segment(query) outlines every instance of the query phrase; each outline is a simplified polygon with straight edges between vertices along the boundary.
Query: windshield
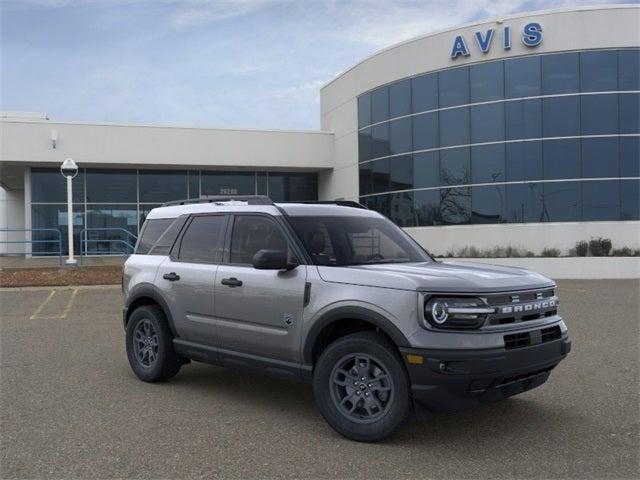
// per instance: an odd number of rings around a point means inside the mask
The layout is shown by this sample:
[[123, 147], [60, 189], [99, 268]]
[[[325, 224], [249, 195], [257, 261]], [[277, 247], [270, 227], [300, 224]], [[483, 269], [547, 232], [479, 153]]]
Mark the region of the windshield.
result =
[[337, 266], [364, 265], [373, 264], [421, 262], [432, 261], [428, 254], [411, 239], [399, 228], [388, 220], [383, 218], [347, 216], [342, 217], [332, 216], [323, 217], [311, 216], [291, 216], [289, 219], [296, 233], [316, 265]]

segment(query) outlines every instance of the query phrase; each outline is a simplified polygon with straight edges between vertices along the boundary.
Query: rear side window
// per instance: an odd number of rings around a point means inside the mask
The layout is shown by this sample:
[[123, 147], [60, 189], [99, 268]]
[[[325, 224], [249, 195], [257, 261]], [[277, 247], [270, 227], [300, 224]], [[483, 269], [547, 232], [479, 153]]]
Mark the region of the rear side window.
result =
[[179, 261], [199, 263], [220, 263], [222, 258], [224, 231], [227, 217], [223, 215], [216, 215], [214, 216], [198, 216], [193, 218], [182, 238], [179, 251], [178, 257]]
[[135, 254], [148, 254], [154, 244], [174, 221], [171, 217], [170, 219], [155, 219], [147, 220], [144, 227]]

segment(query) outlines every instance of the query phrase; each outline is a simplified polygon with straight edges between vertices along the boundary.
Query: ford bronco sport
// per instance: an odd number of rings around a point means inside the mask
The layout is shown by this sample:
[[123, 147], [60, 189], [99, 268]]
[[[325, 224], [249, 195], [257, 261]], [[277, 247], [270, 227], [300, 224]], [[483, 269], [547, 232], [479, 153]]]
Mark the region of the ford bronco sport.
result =
[[125, 263], [123, 279], [124, 307], [123, 315], [128, 359], [135, 374], [146, 382], [166, 381], [192, 360], [311, 382], [319, 410], [328, 423], [343, 436], [360, 441], [378, 441], [391, 435], [407, 422], [414, 411], [422, 415], [457, 410], [514, 395], [544, 384], [553, 368], [568, 354], [571, 344], [565, 324], [559, 315], [555, 283], [543, 276], [523, 269], [436, 260], [387, 218], [354, 202], [274, 203], [264, 196], [216, 197], [176, 202], [152, 210], [146, 219], [134, 254]]

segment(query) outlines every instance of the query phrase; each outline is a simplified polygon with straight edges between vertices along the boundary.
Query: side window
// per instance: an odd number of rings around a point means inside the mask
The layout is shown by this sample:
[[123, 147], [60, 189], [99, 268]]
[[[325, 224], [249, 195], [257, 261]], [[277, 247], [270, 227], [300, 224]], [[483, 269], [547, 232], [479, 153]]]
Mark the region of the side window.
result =
[[178, 258], [180, 261], [191, 262], [214, 263], [220, 263], [222, 258], [224, 232], [224, 228], [226, 223], [226, 216], [222, 215], [216, 215], [212, 216], [197, 216], [193, 218], [182, 238], [179, 251]]
[[136, 249], [136, 254], [148, 254], [151, 248], [174, 220], [173, 217], [169, 219], [157, 219], [147, 220], [144, 227]]
[[288, 247], [288, 243], [286, 238], [275, 222], [265, 217], [252, 215], [235, 216], [231, 242], [230, 263], [235, 264], [251, 264], [255, 253], [262, 249], [275, 249], [289, 251]]

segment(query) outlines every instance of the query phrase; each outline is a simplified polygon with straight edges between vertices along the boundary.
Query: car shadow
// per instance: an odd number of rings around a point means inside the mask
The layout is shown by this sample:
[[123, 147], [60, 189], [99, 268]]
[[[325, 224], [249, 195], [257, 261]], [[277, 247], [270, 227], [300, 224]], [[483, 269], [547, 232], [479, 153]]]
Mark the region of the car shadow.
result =
[[[499, 442], [519, 435], [534, 425], [555, 425], [566, 422], [568, 418], [576, 415], [564, 406], [525, 394], [498, 402], [454, 413], [436, 413], [429, 420], [423, 421], [413, 418], [403, 430], [383, 443], [390, 445], [408, 445], [439, 448], [443, 443], [451, 445], [461, 442], [467, 445], [471, 442]], [[323, 422], [314, 402], [312, 387], [306, 384], [283, 380], [197, 363], [186, 367], [170, 381], [175, 388], [187, 388], [192, 392], [196, 389], [201, 393], [214, 395], [229, 405], [261, 415], [273, 415], [286, 416], [289, 421], [311, 423]], [[338, 440], [348, 441], [327, 426], [323, 433]], [[500, 432], [499, 438], [495, 432]]]

